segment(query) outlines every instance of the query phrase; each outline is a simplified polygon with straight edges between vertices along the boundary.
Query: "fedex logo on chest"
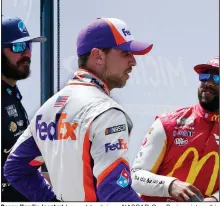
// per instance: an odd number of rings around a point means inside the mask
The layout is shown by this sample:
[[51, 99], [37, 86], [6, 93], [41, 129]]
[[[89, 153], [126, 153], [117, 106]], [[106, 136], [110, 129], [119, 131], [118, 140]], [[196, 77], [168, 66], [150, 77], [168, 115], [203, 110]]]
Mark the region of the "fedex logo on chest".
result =
[[75, 131], [78, 125], [77, 121], [73, 123], [66, 121], [67, 113], [59, 113], [61, 114], [56, 114], [55, 121], [47, 122], [41, 121], [43, 115], [37, 115], [36, 120], [36, 135], [42, 140], [48, 140], [46, 139], [53, 140], [68, 140], [66, 139], [76, 140], [76, 138]]

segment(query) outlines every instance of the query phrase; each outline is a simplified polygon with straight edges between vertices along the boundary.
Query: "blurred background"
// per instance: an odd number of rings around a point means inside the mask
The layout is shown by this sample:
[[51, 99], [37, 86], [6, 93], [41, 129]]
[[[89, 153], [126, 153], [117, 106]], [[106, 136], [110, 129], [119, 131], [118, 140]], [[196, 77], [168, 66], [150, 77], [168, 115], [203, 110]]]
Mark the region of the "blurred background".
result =
[[[111, 92], [111, 96], [119, 102], [125, 109], [133, 121], [134, 125], [131, 135], [131, 139], [129, 147], [130, 163], [132, 163], [135, 157], [146, 132], [153, 122], [156, 115], [169, 112], [181, 107], [185, 107], [197, 103], [197, 89], [199, 85], [198, 77], [193, 68], [196, 64], [205, 63], [212, 58], [219, 55], [219, 0], [187, 0], [183, 1], [171, 0], [141, 0], [137, 1], [117, 0], [111, 0], [107, 1], [99, 0], [88, 1], [73, 0], [61, 0], [60, 6], [60, 88], [63, 88], [68, 80], [72, 77], [74, 72], [77, 68], [76, 39], [79, 32], [84, 26], [93, 20], [98, 17], [111, 17], [120, 18], [128, 24], [134, 37], [138, 40], [142, 40], [154, 44], [152, 51], [147, 56], [137, 56], [137, 66], [133, 68], [133, 72], [126, 86], [122, 89], [116, 89]], [[30, 120], [41, 105], [40, 50], [40, 44], [34, 44], [32, 54], [31, 75], [27, 80], [18, 81], [18, 86], [23, 96], [23, 104], [27, 111]], [[10, 16], [18, 16], [24, 21], [28, 30], [31, 35], [40, 35], [40, 0], [2, 0], [2, 14]], [[54, 50], [55, 54], [54, 65], [54, 92], [57, 92], [57, 16], [57, 1], [54, 0]]]

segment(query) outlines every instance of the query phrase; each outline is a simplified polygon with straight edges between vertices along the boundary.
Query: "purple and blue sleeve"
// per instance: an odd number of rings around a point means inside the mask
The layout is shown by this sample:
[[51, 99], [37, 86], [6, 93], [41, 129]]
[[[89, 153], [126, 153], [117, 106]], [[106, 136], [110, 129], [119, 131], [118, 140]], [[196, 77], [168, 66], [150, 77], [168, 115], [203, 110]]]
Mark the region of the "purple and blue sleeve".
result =
[[132, 180], [131, 181], [131, 176], [129, 168], [124, 162], [120, 162], [102, 181], [98, 186], [97, 189], [97, 196], [99, 201], [110, 202], [139, 202], [143, 201], [133, 189], [131, 186]]
[[31, 201], [39, 202], [54, 201], [57, 199], [50, 185], [46, 181], [45, 179], [38, 170], [41, 164], [41, 163], [37, 164], [36, 157], [41, 157], [41, 154], [35, 142], [33, 137], [31, 136], [24, 141], [20, 144], [16, 143], [16, 148], [9, 156], [5, 164], [4, 169], [4, 174], [7, 180], [11, 185], [28, 199]]

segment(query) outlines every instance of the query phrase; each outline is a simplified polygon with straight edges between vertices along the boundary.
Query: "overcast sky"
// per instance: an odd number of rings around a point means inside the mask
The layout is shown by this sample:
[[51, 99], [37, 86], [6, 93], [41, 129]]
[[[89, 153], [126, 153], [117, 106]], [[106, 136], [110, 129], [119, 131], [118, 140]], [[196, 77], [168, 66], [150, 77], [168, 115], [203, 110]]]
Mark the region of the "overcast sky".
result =
[[[98, 17], [112, 17], [119, 18], [125, 21], [131, 29], [132, 34], [136, 39], [145, 41], [155, 44], [152, 50], [148, 55], [137, 57], [138, 65], [134, 68], [130, 79], [125, 88], [113, 90], [112, 95], [119, 103], [123, 105], [133, 121], [134, 127], [131, 135], [130, 152], [130, 161], [134, 159], [146, 132], [154, 120], [155, 116], [162, 113], [171, 111], [180, 107], [185, 107], [197, 103], [197, 89], [199, 85], [198, 77], [194, 71], [193, 66], [201, 63], [205, 63], [212, 58], [219, 55], [219, 0], [142, 0], [136, 1], [120, 0], [111, 0], [107, 1], [99, 0], [88, 1], [73, 0], [61, 0], [61, 88], [65, 85], [68, 79], [70, 79], [77, 68], [76, 43], [76, 39], [79, 31], [88, 23]], [[2, 11], [3, 15], [18, 16], [24, 20], [29, 32], [33, 35], [40, 35], [40, 0], [2, 0]], [[23, 103], [31, 119], [35, 112], [40, 106], [40, 44], [35, 44], [33, 48], [32, 67], [32, 75], [26, 80], [20, 81], [18, 84], [23, 96]], [[56, 47], [56, 15], [55, 17], [55, 49]], [[57, 67], [55, 58], [55, 77]], [[55, 16], [56, 14], [56, 1], [55, 2]]]

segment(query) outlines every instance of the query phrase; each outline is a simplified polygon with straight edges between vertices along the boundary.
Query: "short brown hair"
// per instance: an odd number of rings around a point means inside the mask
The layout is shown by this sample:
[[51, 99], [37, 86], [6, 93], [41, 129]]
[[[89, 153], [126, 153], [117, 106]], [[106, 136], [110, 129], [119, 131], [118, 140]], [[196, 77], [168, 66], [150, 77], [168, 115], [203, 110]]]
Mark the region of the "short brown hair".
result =
[[[78, 67], [81, 68], [86, 68], [87, 60], [88, 62], [88, 57], [89, 57], [91, 53], [90, 52], [85, 54], [84, 54], [78, 57]], [[103, 48], [105, 49], [100, 49], [106, 54], [108, 54], [110, 52], [111, 48]]]

